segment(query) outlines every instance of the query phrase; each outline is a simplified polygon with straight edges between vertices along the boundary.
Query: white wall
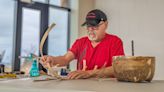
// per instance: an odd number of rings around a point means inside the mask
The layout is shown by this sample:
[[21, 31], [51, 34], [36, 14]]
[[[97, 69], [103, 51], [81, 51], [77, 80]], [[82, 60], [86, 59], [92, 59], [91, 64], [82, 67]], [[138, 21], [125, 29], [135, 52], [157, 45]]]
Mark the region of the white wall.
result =
[[154, 79], [164, 79], [164, 56], [163, 58], [164, 52], [164, 4], [164, 0], [96, 0], [95, 7], [101, 9], [108, 14], [109, 22], [110, 20], [108, 31], [110, 33], [115, 34], [122, 38], [122, 39], [124, 43], [124, 47], [126, 55], [131, 55], [131, 40], [134, 40], [135, 50], [135, 54], [136, 56], [140, 55], [145, 56], [155, 56], [156, 58], [156, 69]]
[[81, 27], [81, 23], [82, 25], [85, 21], [85, 20], [87, 13], [93, 9], [94, 9], [95, 1], [96, 0], [79, 0], [79, 8], [80, 6], [79, 11], [79, 37], [81, 37], [85, 35], [87, 34], [85, 33], [87, 33], [85, 28], [83, 27]]

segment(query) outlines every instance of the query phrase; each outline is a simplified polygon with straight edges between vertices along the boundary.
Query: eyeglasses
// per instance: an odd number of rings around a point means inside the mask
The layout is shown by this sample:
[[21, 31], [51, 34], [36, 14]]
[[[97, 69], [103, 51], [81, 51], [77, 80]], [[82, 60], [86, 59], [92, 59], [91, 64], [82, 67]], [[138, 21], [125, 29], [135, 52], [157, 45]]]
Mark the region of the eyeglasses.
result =
[[90, 25], [85, 26], [87, 30], [98, 30], [99, 27], [103, 24], [105, 24], [103, 23], [105, 22], [101, 23], [95, 26], [88, 26]]

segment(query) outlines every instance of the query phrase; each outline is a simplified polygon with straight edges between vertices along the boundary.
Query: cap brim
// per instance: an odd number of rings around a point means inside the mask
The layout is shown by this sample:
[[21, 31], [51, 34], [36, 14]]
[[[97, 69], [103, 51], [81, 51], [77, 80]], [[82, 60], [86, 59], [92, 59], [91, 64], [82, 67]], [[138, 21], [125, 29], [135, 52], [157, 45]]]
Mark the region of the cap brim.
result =
[[100, 21], [96, 20], [88, 20], [81, 25], [82, 26], [86, 26], [84, 25], [91, 26], [97, 26], [98, 25]]

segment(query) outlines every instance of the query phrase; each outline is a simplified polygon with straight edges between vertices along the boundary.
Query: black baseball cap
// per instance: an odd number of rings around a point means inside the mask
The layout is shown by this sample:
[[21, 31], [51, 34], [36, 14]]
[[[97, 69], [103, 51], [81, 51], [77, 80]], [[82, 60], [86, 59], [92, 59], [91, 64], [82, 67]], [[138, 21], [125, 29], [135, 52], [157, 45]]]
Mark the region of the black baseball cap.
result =
[[98, 9], [93, 9], [95, 10], [91, 10], [88, 14], [87, 13], [86, 20], [81, 26], [86, 26], [84, 25], [91, 26], [96, 26], [102, 21], [107, 21], [107, 17], [105, 13], [102, 11]]

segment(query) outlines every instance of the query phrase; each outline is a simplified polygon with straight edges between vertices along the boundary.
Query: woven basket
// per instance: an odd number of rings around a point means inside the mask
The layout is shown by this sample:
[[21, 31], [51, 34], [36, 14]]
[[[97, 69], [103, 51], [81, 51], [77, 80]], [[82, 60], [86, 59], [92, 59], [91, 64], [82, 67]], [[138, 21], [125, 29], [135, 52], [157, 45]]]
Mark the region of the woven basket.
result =
[[135, 82], [151, 82], [151, 81], [153, 78], [155, 70], [155, 57], [143, 56], [114, 56], [113, 59], [113, 65], [114, 73], [118, 81], [122, 81]]

